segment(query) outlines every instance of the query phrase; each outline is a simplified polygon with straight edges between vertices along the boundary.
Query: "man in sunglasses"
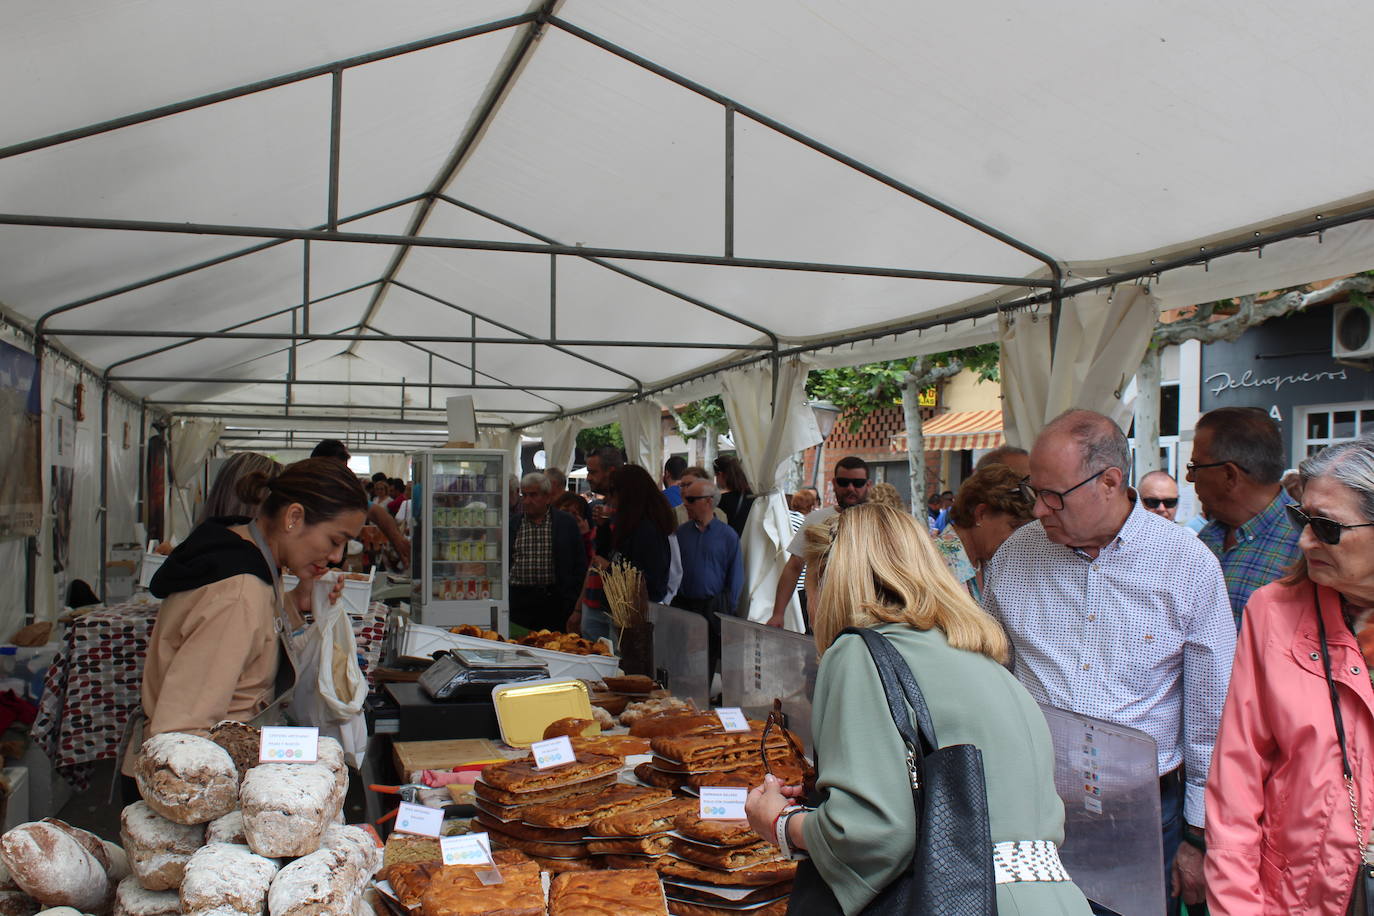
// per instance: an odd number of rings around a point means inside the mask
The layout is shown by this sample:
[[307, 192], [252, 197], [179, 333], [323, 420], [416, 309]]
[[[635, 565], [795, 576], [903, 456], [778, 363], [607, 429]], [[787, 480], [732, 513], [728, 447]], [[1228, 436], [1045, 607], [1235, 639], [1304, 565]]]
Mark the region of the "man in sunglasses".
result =
[[[823, 523], [832, 516], [867, 500], [871, 484], [868, 466], [864, 460], [856, 456], [847, 456], [837, 461], [831, 481], [836, 501], [836, 507], [820, 507], [808, 514], [788, 545], [789, 560], [779, 578], [773, 613], [767, 622], [769, 626], [782, 627], [787, 606], [795, 591], [797, 582], [805, 567], [805, 529], [809, 526]], [[803, 609], [804, 624], [809, 632], [810, 626]]]
[[[1071, 410], [1051, 421], [1040, 434], [1030, 452], [1030, 479], [1022, 485], [1037, 520], [1018, 528], [996, 552], [985, 568], [983, 607], [1004, 624], [1015, 650], [1015, 674], [1037, 702], [1142, 730], [1156, 740], [1166, 886], [1191, 907], [1205, 900], [1200, 845], [1204, 819], [1204, 790], [1234, 654], [1235, 634], [1222, 575], [1216, 558], [1190, 531], [1145, 510], [1125, 481], [1131, 455], [1125, 434], [1109, 417], [1091, 411]], [[1179, 899], [1172, 900], [1169, 913], [1179, 913]]]
[[682, 581], [671, 605], [705, 616], [709, 626], [709, 663], [711, 675], [716, 672], [720, 649], [720, 626], [716, 613], [734, 615], [745, 578], [739, 537], [729, 525], [713, 516], [720, 499], [720, 489], [712, 481], [690, 478], [684, 481], [683, 498], [689, 520], [677, 529], [676, 535], [681, 553]]
[[1280, 578], [1299, 556], [1298, 535], [1283, 507], [1290, 501], [1280, 484], [1285, 468], [1280, 430], [1266, 412], [1258, 408], [1224, 407], [1206, 413], [1198, 420], [1187, 476], [1211, 522], [1197, 535], [1220, 560], [1237, 630], [1240, 625], [1243, 610], [1254, 590]]
[[1156, 470], [1148, 473], [1139, 480], [1137, 487], [1140, 500], [1146, 509], [1170, 521], [1175, 521], [1179, 496], [1178, 484], [1166, 471]]

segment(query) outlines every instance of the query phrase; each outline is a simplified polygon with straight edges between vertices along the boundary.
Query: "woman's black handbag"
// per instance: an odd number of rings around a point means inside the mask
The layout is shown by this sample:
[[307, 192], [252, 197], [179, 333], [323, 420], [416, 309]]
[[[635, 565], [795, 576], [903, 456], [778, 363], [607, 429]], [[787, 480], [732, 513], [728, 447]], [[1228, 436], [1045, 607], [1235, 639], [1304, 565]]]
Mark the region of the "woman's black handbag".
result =
[[[985, 779], [981, 751], [974, 745], [938, 746], [930, 713], [910, 668], [885, 637], [872, 629], [848, 628], [843, 633], [855, 633], [864, 639], [880, 676], [893, 722], [907, 749], [907, 762], [917, 823], [915, 852], [904, 870], [862, 910], [862, 914], [940, 914], [944, 916], [989, 916], [997, 912], [993, 860]], [[809, 859], [799, 865], [787, 914], [806, 916], [841, 913], [837, 900]], [[913, 712], [918, 728], [912, 727]]]

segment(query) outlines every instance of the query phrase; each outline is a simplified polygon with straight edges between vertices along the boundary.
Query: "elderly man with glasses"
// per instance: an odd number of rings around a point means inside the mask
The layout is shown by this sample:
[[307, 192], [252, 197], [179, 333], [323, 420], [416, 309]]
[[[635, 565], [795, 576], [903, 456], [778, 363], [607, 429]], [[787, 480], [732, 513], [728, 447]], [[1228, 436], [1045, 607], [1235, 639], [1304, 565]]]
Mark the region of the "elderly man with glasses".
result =
[[1207, 412], [1198, 421], [1187, 475], [1210, 522], [1197, 536], [1218, 556], [1225, 577], [1235, 625], [1239, 629], [1244, 608], [1255, 590], [1282, 577], [1298, 558], [1300, 526], [1295, 527], [1285, 513], [1285, 505], [1290, 501], [1280, 482], [1285, 468], [1280, 430], [1266, 412], [1258, 408], [1226, 407]]
[[711, 674], [716, 671], [720, 642], [720, 626], [716, 614], [734, 614], [745, 581], [739, 537], [728, 524], [715, 518], [714, 513], [721, 494], [715, 483], [702, 479], [684, 480], [683, 499], [690, 520], [677, 529], [676, 535], [681, 555], [682, 577], [678, 592], [671, 602], [674, 606], [706, 616], [710, 629], [709, 660]]
[[[1218, 560], [1187, 530], [1143, 509], [1125, 482], [1130, 459], [1128, 440], [1113, 420], [1094, 412], [1074, 409], [1054, 419], [1039, 435], [1030, 453], [1030, 479], [1022, 484], [1036, 520], [1017, 529], [991, 559], [985, 572], [984, 607], [1004, 624], [1015, 649], [1015, 674], [1038, 702], [1137, 729], [1155, 738], [1160, 785], [1166, 886], [1190, 905], [1204, 901], [1201, 842], [1204, 825], [1204, 788], [1228, 682], [1236, 636]], [[1173, 899], [1168, 912], [1178, 913], [1178, 899]]]

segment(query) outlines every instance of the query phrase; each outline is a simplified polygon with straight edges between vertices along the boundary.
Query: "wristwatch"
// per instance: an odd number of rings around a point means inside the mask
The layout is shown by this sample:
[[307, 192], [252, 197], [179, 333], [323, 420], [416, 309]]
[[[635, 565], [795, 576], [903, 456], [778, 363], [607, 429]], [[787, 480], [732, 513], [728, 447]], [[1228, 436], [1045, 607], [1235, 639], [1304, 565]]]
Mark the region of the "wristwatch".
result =
[[776, 843], [785, 858], [792, 860], [796, 860], [810, 857], [805, 850], [793, 849], [788, 838], [788, 826], [791, 819], [795, 816], [810, 810], [802, 806], [793, 804], [783, 809], [776, 821]]

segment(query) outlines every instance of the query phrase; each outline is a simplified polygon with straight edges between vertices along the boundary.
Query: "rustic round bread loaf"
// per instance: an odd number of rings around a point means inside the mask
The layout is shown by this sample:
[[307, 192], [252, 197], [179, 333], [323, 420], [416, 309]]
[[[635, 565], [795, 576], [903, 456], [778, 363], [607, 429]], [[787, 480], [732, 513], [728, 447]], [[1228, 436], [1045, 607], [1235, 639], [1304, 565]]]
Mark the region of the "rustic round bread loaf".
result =
[[196, 852], [187, 864], [180, 891], [182, 907], [187, 913], [225, 908], [245, 914], [263, 913], [272, 879], [278, 871], [278, 863], [271, 859], [256, 855], [248, 847], [226, 844], [206, 845]]
[[209, 738], [228, 752], [233, 760], [241, 781], [248, 771], [259, 763], [261, 738], [261, 732], [257, 727], [232, 720], [226, 720], [214, 725], [209, 734]]
[[120, 882], [116, 890], [113, 916], [178, 916], [182, 913], [179, 895], [175, 890], [149, 890], [140, 885], [135, 877], [131, 876]]
[[108, 906], [112, 891], [104, 865], [67, 831], [50, 823], [34, 822], [19, 825], [0, 837], [0, 858], [21, 890], [46, 906], [71, 906], [87, 912], [101, 911]]
[[164, 891], [178, 888], [181, 884], [185, 867], [191, 856], [205, 844], [205, 827], [201, 825], [183, 825], [168, 820], [158, 814], [145, 802], [135, 802], [124, 809], [121, 815], [121, 839], [126, 849], [133, 874], [141, 886], [150, 891]]
[[144, 801], [161, 816], [180, 824], [200, 824], [224, 815], [236, 807], [238, 800], [238, 773], [229, 753], [209, 739], [183, 733], [165, 733], [150, 738], [143, 744], [135, 766], [136, 781]]
[[319, 848], [324, 832], [340, 808], [343, 799], [334, 774], [327, 766], [317, 764], [263, 764], [251, 770], [243, 784], [241, 793], [245, 835], [249, 846], [260, 855], [271, 857], [294, 857], [308, 855]]
[[247, 840], [244, 831], [243, 814], [239, 808], [210, 822], [205, 825], [205, 843], [223, 843], [241, 845], [247, 845]]

